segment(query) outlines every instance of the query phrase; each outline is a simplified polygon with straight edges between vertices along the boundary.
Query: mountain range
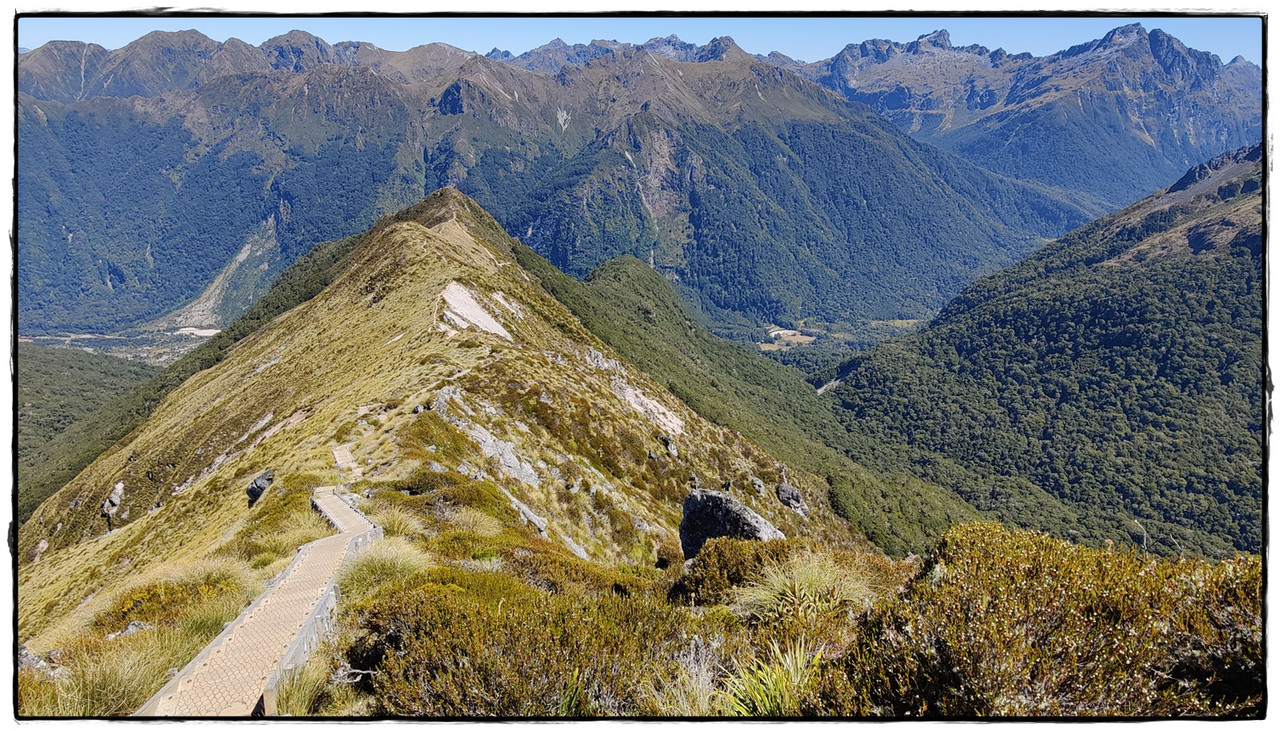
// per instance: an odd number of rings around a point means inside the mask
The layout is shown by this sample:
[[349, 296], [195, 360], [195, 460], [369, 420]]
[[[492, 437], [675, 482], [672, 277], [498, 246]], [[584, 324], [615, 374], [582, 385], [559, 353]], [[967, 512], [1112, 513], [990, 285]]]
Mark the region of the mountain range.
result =
[[[1073, 192], [1108, 208], [1124, 205], [1161, 186], [1193, 164], [1257, 140], [1261, 133], [1261, 68], [1238, 56], [1225, 64], [1215, 55], [1189, 48], [1166, 32], [1134, 24], [1114, 29], [1102, 38], [1041, 57], [978, 46], [954, 47], [943, 29], [906, 44], [877, 38], [850, 44], [832, 58], [806, 63], [775, 52], [755, 58], [796, 73], [875, 109], [914, 137], [956, 153], [988, 169]], [[558, 40], [515, 57], [496, 50], [488, 56], [534, 71], [551, 73], [621, 51], [627, 45], [604, 41], [569, 46]], [[685, 61], [699, 61], [706, 51], [672, 36], [640, 45], [649, 52]], [[1099, 164], [1106, 159], [1124, 164]]]
[[[1099, 672], [1134, 691], [1108, 701], [1106, 714], [1256, 713], [1261, 701], [1260, 568], [1256, 557], [1164, 562], [1109, 547], [1128, 515], [1142, 517], [1142, 548], [1214, 553], [1256, 540], [1260, 407], [1260, 147], [1215, 158], [1150, 199], [1073, 232], [1022, 263], [973, 285], [920, 334], [881, 345], [839, 368], [825, 399], [789, 369], [707, 334], [667, 281], [634, 257], [608, 262], [578, 282], [511, 237], [471, 199], [449, 188], [378, 222], [366, 233], [315, 248], [229, 330], [192, 353], [190, 375], [164, 374], [139, 422], [35, 510], [18, 532], [18, 636], [29, 663], [18, 673], [20, 715], [111, 715], [130, 712], [165, 682], [165, 666], [184, 664], [302, 544], [326, 533], [305, 499], [315, 486], [337, 483], [390, 534], [339, 576], [343, 603], [334, 644], [320, 649], [313, 691], [285, 702], [291, 713], [355, 715], [557, 714], [978, 715], [1093, 713]], [[685, 527], [692, 498], [731, 501], [787, 537], [766, 542], [712, 540], [690, 561]], [[1055, 432], [1041, 444], [1074, 445], [1067, 490], [1027, 487], [1038, 466], [1020, 464], [1030, 421]], [[780, 686], [782, 706], [767, 705], [739, 687], [752, 663], [781, 668], [802, 658], [812, 669]], [[681, 662], [707, 663], [703, 692], [649, 689], [636, 672], [676, 672]], [[937, 658], [984, 652], [977, 668], [995, 668], [995, 647], [1033, 663], [1010, 678]], [[1168, 486], [1136, 503], [1125, 479], [1146, 459], [1163, 473], [1139, 476]], [[515, 682], [534, 654], [545, 672], [548, 646], [570, 654], [534, 683]], [[1046, 650], [1087, 664], [1086, 680], [1036, 663]], [[1070, 537], [1070, 542], [971, 522], [984, 514]], [[1026, 674], [1052, 674], [1062, 692], [1016, 692]], [[745, 603], [780, 567], [778, 597]], [[1071, 629], [1043, 612], [1046, 593], [1073, 618]], [[364, 673], [365, 680], [331, 680], [334, 662]], [[928, 678], [923, 697], [896, 684], [919, 673]], [[1085, 379], [1128, 378], [1134, 388], [1099, 388]], [[979, 695], [955, 692], [964, 677], [985, 678]], [[1148, 313], [1150, 334], [1133, 334], [1135, 307]], [[1140, 452], [1099, 458], [1100, 449], [1134, 443]], [[1205, 343], [1233, 363], [1214, 372]], [[981, 391], [999, 376], [1027, 387]], [[571, 667], [589, 667], [593, 681], [580, 687]], [[444, 673], [464, 657], [468, 681]], [[889, 559], [920, 546], [930, 558]], [[948, 417], [931, 437], [931, 413]], [[129, 677], [107, 675], [125, 661]]]
[[[21, 56], [19, 64], [19, 329], [25, 334], [221, 327], [262, 296], [277, 273], [320, 240], [353, 233], [441, 185], [456, 185], [557, 266], [579, 277], [620, 253], [648, 261], [681, 288], [718, 332], [756, 333], [762, 324], [860, 325], [926, 319], [973, 278], [1012, 261], [1112, 204], [1094, 191], [1046, 186], [1026, 171], [1004, 170], [1018, 182], [909, 139], [863, 104], [845, 100], [799, 74], [822, 75], [749, 56], [725, 37], [698, 48], [670, 37], [639, 46], [598, 42], [588, 47], [548, 46], [517, 57], [479, 57], [439, 43], [394, 53], [362, 43], [333, 44], [297, 31], [252, 47], [233, 39], [220, 44], [195, 32], [153, 33], [115, 52], [84, 43], [52, 42]], [[1222, 113], [1256, 120], [1245, 73], [1239, 96], [1195, 102], [1204, 121]], [[1199, 97], [1206, 82], [1188, 78], [1167, 83], [1166, 98]], [[1115, 156], [1081, 162], [1094, 170], [1138, 170], [1127, 147], [1120, 165]], [[1102, 48], [1074, 55], [1081, 69], [1106, 63]], [[1240, 135], [1200, 141], [1216, 155]], [[1156, 69], [1155, 57], [1133, 60], [1133, 68]]]
[[[1265, 353], [1266, 168], [1259, 69], [1189, 49], [1161, 31], [1129, 26], [1045, 58], [951, 45], [944, 30], [905, 44], [871, 39], [818, 63], [747, 54], [731, 40], [553, 43], [522, 53], [473, 54], [438, 43], [399, 52], [292, 31], [258, 46], [186, 32], [150, 34], [119, 50], [59, 41], [19, 55], [15, 495], [16, 715], [111, 717], [159, 707], [163, 687], [224, 680], [245, 652], [279, 664], [273, 691], [249, 677], [232, 682], [268, 715], [375, 717], [823, 716], [896, 718], [1265, 716], [1267, 694], [1263, 611], [1267, 384]], [[166, 359], [159, 369], [82, 351], [107, 345]], [[295, 599], [310, 619], [267, 628]], [[311, 622], [326, 641], [287, 640]]]

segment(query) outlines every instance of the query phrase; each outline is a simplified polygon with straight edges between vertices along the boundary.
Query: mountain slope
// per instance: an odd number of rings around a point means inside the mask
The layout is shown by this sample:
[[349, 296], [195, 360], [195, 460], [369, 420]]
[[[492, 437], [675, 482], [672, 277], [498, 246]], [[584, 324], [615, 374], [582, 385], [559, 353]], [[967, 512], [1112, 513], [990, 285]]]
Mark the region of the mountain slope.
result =
[[902, 447], [906, 462], [922, 477], [957, 491], [971, 503], [1012, 523], [1101, 543], [1103, 539], [1137, 543], [1162, 554], [1190, 550], [1212, 555], [1260, 549], [1264, 409], [1261, 262], [1262, 232], [1261, 149], [1230, 152], [1187, 173], [1177, 184], [1120, 212], [1071, 233], [1021, 263], [974, 284], [949, 304], [925, 331], [878, 347], [843, 364], [831, 392], [849, 429]]
[[286, 311], [313, 297], [333, 280], [345, 256], [360, 238], [350, 237], [318, 245], [283, 272], [269, 291], [232, 324], [148, 380], [110, 400], [72, 424], [46, 443], [18, 459], [17, 520], [24, 523], [39, 505], [104, 452], [144, 422], [167, 395], [194, 374], [219, 363], [236, 343], [252, 334]]
[[17, 348], [16, 369], [17, 435], [17, 458], [22, 459], [113, 397], [132, 388], [156, 373], [159, 369], [148, 365], [68, 348], [45, 347], [19, 342]]
[[[237, 344], [221, 362], [194, 375], [167, 396], [145, 423], [105, 453], [39, 508], [18, 533], [20, 636], [44, 647], [73, 630], [86, 596], [117, 589], [130, 574], [173, 562], [234, 551], [237, 536], [290, 500], [291, 485], [341, 483], [331, 450], [346, 444], [360, 468], [358, 488], [375, 492], [486, 496], [483, 501], [506, 527], [551, 549], [608, 563], [649, 564], [659, 543], [675, 537], [683, 498], [696, 485], [728, 490], [790, 535], [810, 536], [837, 546], [859, 542], [827, 505], [825, 480], [782, 464], [738, 435], [702, 419], [648, 377], [619, 361], [511, 259], [511, 240], [471, 200], [445, 189], [413, 208], [383, 219], [351, 252], [331, 285]], [[247, 508], [243, 490], [250, 480], [270, 467], [286, 487]], [[807, 501], [807, 517], [785, 506], [773, 492], [782, 481], [795, 486]]]
[[1135, 24], [1115, 29], [1102, 38], [1041, 58], [975, 46], [955, 48], [944, 30], [905, 44], [876, 39], [850, 45], [833, 58], [806, 65], [776, 61], [855, 100], [865, 102], [916, 137], [959, 154], [991, 170], [1081, 193], [1113, 206], [1129, 204], [1137, 191], [1154, 190], [1196, 162], [1258, 140], [1261, 133], [1261, 69], [1239, 58], [1225, 65], [1214, 55], [1189, 48], [1165, 32]]
[[881, 549], [893, 555], [924, 552], [948, 526], [978, 518], [978, 513], [951, 493], [901, 472], [877, 474], [848, 458], [850, 436], [829, 407], [798, 372], [710, 334], [691, 309], [659, 274], [635, 258], [623, 257], [604, 263], [581, 282], [562, 273], [524, 246], [515, 247], [516, 259], [594, 334], [660, 383], [710, 422], [733, 429], [787, 463], [825, 477], [832, 508]]
[[[351, 234], [440, 186], [455, 186], [477, 200], [554, 264], [578, 276], [621, 253], [649, 260], [696, 297], [720, 326], [756, 327], [761, 321], [890, 319], [925, 317], [974, 277], [1025, 253], [1041, 236], [1056, 234], [1085, 219], [1083, 211], [1055, 193], [1001, 178], [908, 138], [864, 107], [750, 57], [725, 38], [711, 42], [686, 62], [670, 43], [616, 51], [550, 76], [435, 44], [400, 53], [291, 33], [262, 45], [273, 66], [216, 75], [204, 39], [159, 35], [129, 52], [144, 60], [157, 43], [192, 83], [146, 96], [85, 98], [71, 103], [19, 94], [19, 328], [24, 332], [110, 332], [141, 325], [214, 329], [228, 323], [264, 292], [272, 277], [320, 240]], [[752, 282], [757, 294], [746, 298], [741, 282]], [[864, 292], [847, 296], [850, 280]]]

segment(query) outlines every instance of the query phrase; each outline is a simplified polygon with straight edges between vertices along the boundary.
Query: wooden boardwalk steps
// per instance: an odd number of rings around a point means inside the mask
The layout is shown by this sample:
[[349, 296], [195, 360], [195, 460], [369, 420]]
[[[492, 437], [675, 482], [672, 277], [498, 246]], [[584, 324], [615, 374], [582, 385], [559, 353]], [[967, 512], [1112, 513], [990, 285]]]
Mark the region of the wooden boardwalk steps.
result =
[[381, 535], [380, 529], [336, 495], [333, 486], [313, 490], [312, 503], [340, 532], [305, 545], [291, 563], [254, 602], [139, 711], [134, 716], [206, 717], [219, 716], [250, 716], [261, 703], [266, 714], [274, 713], [274, 690], [293, 666], [300, 665], [328, 626], [337, 599], [334, 579], [346, 558]]

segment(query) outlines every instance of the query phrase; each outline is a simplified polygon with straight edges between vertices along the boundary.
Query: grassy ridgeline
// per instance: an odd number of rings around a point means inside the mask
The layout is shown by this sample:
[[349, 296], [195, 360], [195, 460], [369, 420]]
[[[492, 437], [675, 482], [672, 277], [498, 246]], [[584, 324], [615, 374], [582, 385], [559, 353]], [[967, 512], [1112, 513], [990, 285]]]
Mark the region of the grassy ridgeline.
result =
[[236, 322], [179, 360], [144, 382], [102, 405], [42, 445], [21, 456], [18, 465], [18, 521], [25, 522], [40, 504], [100, 455], [144, 422], [164, 397], [193, 374], [217, 364], [236, 343], [255, 332], [277, 316], [314, 296], [329, 283], [340, 268], [340, 262], [361, 238], [349, 237], [319, 245], [284, 272], [270, 291]]

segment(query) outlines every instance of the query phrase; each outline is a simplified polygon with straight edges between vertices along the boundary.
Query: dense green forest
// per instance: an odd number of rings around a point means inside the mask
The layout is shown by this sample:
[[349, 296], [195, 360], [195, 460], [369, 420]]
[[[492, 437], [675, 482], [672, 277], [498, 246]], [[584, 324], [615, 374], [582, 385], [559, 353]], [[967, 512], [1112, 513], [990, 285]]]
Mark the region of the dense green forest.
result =
[[[622, 128], [570, 156], [551, 146], [530, 159], [495, 144], [484, 151], [457, 186], [561, 270], [580, 278], [611, 257], [630, 254], [677, 275], [684, 289], [722, 330], [745, 314], [738, 330], [763, 322], [790, 324], [805, 316], [830, 321], [927, 317], [975, 277], [1032, 250], [1042, 236], [1058, 234], [1084, 221], [1084, 212], [1060, 198], [988, 173], [956, 157], [911, 140], [871, 113], [840, 124], [793, 121], [784, 125], [744, 124], [730, 132], [686, 119], [674, 123], [646, 111], [629, 117]], [[447, 183], [458, 166], [458, 152], [428, 156], [428, 178]], [[636, 180], [660, 176], [666, 208], [656, 209]], [[646, 169], [644, 160], [655, 139], [672, 148], [659, 169]]]
[[1070, 234], [1024, 262], [974, 284], [947, 306], [926, 330], [860, 354], [830, 373], [840, 379], [832, 391], [848, 430], [893, 446], [865, 459], [878, 464], [907, 466], [925, 480], [950, 488], [974, 506], [1011, 523], [1097, 543], [1105, 539], [1144, 545], [1153, 552], [1197, 551], [1211, 555], [1260, 549], [1264, 444], [1260, 200], [1256, 171], [1189, 200], [1154, 198]]
[[18, 183], [19, 227], [19, 330], [25, 334], [110, 332], [162, 315], [195, 298], [236, 255], [262, 223], [270, 219], [279, 248], [268, 263], [278, 272], [321, 241], [367, 229], [377, 215], [377, 187], [394, 178], [394, 157], [401, 137], [374, 141], [371, 136], [330, 138], [311, 148], [297, 144], [285, 151], [287, 162], [268, 164], [259, 153], [224, 141], [212, 143], [196, 138], [176, 117], [157, 124], [115, 99], [102, 99], [92, 109], [47, 102], [20, 106]]
[[41, 346], [18, 342], [16, 366], [17, 457], [24, 457], [109, 400], [130, 389], [157, 373], [160, 369], [146, 364], [70, 348]]

